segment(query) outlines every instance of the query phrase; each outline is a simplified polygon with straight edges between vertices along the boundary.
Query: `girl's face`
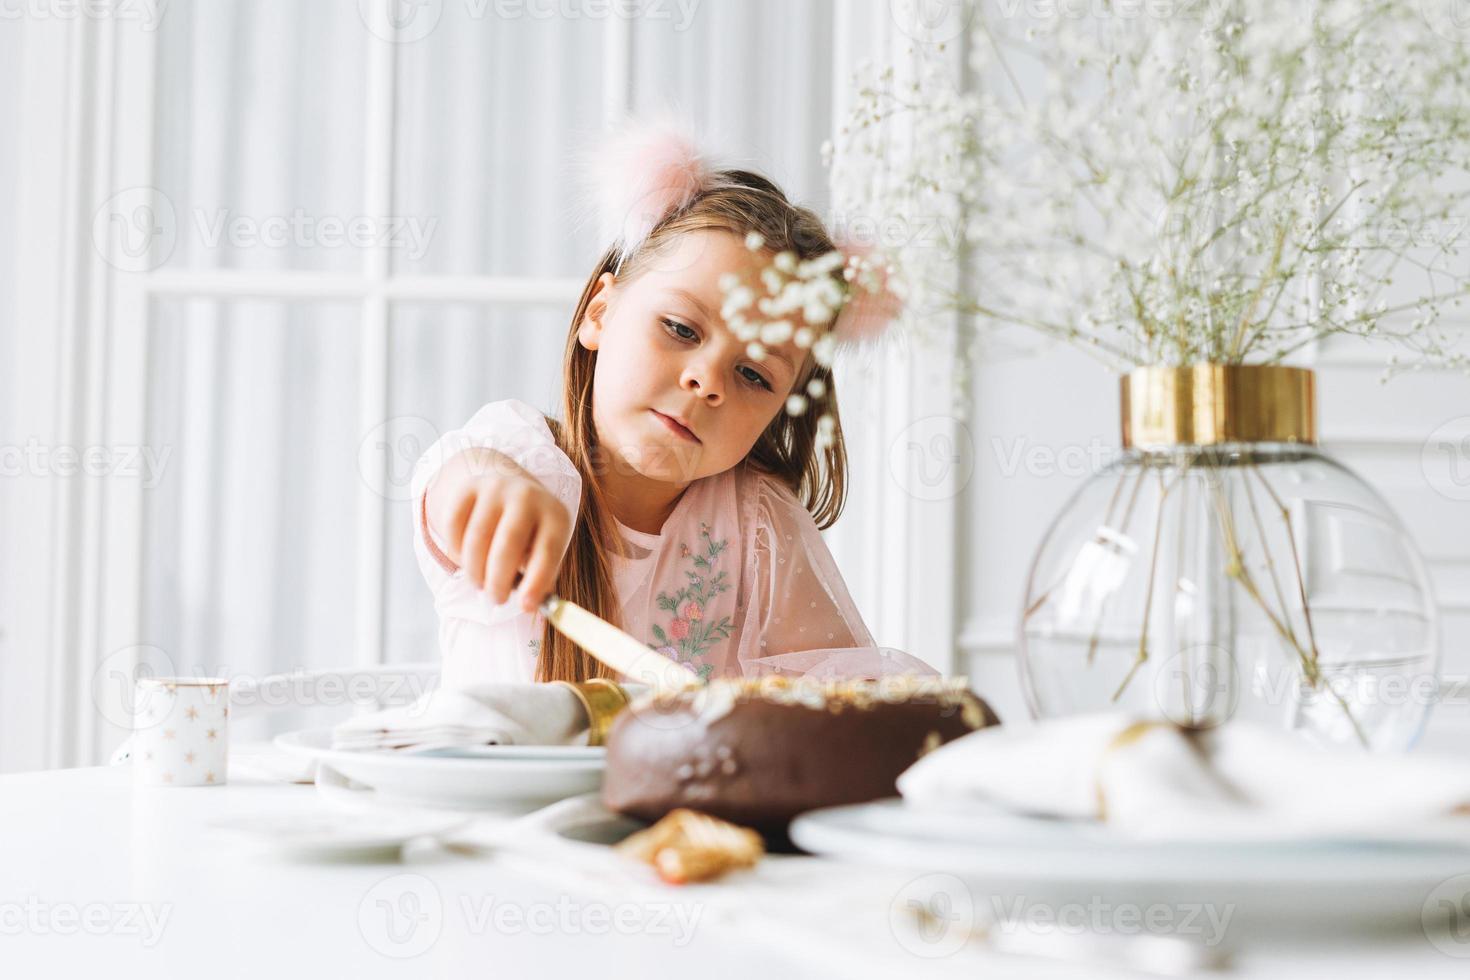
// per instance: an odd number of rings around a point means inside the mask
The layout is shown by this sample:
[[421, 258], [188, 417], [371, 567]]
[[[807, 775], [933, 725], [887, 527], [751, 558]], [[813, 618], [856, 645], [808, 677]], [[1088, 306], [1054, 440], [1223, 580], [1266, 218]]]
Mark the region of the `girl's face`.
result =
[[600, 445], [647, 478], [680, 485], [724, 471], [740, 463], [783, 406], [809, 353], [790, 341], [767, 349], [764, 359], [756, 361], [719, 315], [724, 298], [718, 280], [729, 271], [753, 283], [770, 254], [746, 250], [742, 239], [729, 231], [709, 229], [684, 232], [662, 246], [645, 271], [630, 280], [618, 282], [607, 272], [600, 278], [577, 334], [582, 347], [598, 351], [593, 387], [593, 417]]

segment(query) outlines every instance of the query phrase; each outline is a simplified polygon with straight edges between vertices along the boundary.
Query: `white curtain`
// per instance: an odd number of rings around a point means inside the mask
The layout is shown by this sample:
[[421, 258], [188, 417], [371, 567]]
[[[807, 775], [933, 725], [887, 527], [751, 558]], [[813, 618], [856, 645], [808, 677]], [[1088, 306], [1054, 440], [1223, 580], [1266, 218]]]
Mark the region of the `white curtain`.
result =
[[[14, 376], [17, 369], [17, 315], [15, 290], [10, 287], [17, 275], [16, 254], [22, 239], [12, 217], [18, 213], [18, 163], [21, 151], [15, 137], [5, 135], [19, 132], [20, 98], [0, 99], [0, 203], [0, 265], [0, 446], [7, 450], [10, 458], [0, 460], [0, 464], [12, 464], [15, 452], [25, 441], [16, 421]], [[24, 668], [13, 628], [6, 627], [15, 622], [18, 578], [24, 572], [19, 561], [0, 557], [0, 691], [25, 686], [33, 672]], [[12, 93], [19, 93], [25, 24], [20, 21], [6, 23], [0, 30], [0, 89]], [[17, 494], [0, 490], [0, 546], [16, 539], [15, 528], [24, 516], [19, 512]], [[5, 756], [13, 730], [0, 724], [0, 760]], [[0, 474], [0, 484], [12, 483], [16, 478], [8, 473]]]
[[[149, 442], [170, 452], [162, 479], [146, 496], [143, 642], [161, 649], [175, 669], [251, 673], [352, 663], [359, 445], [374, 437], [358, 420], [360, 306], [345, 301], [181, 299], [155, 302], [150, 316]], [[158, 35], [157, 186], [176, 210], [180, 235], [166, 267], [357, 274], [362, 254], [308, 240], [272, 247], [210, 240], [215, 232], [294, 215], [348, 218], [363, 213], [367, 43], [356, 0], [211, 2], [171, 2]], [[605, 36], [618, 25], [598, 18], [474, 18], [476, 6], [450, 1], [434, 32], [397, 50], [393, 214], [433, 230], [426, 243], [393, 251], [395, 275], [521, 277], [581, 282], [602, 246], [589, 224], [578, 225], [566, 162], [602, 125]], [[692, 22], [637, 20], [632, 26], [630, 102], [636, 110], [670, 110], [698, 127], [732, 160], [768, 171], [798, 200], [825, 206], [818, 148], [831, 129], [831, 4], [724, 1], [695, 4]], [[557, 408], [560, 356], [575, 295], [553, 305], [517, 306], [426, 300], [394, 304], [390, 315], [389, 417], [417, 419], [415, 433], [453, 428], [486, 401], [516, 396], [551, 412]], [[436, 619], [409, 552], [410, 516], [391, 476], [383, 607], [386, 660], [434, 660]], [[390, 472], [405, 472], [421, 444], [408, 437], [390, 443]], [[300, 718], [281, 714], [246, 735], [293, 726]]]

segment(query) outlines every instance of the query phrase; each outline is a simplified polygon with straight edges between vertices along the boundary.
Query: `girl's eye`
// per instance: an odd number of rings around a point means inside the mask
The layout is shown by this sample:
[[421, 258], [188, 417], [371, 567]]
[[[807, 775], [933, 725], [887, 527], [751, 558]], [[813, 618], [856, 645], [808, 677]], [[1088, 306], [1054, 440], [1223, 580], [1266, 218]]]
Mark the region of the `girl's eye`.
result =
[[[698, 334], [690, 327], [682, 323], [665, 318], [662, 321], [669, 333], [683, 340], [692, 340], [698, 338]], [[687, 333], [682, 333], [679, 331], [687, 331]]]
[[[662, 322], [668, 333], [678, 339], [686, 341], [698, 339], [698, 334], [694, 329], [683, 323], [666, 318], [662, 318]], [[746, 381], [753, 386], [769, 391], [773, 391], [772, 385], [757, 371], [747, 366], [736, 369]]]
[[766, 390], [773, 390], [770, 383], [758, 372], [751, 368], [743, 366], [738, 371], [750, 373], [741, 375], [751, 383]]

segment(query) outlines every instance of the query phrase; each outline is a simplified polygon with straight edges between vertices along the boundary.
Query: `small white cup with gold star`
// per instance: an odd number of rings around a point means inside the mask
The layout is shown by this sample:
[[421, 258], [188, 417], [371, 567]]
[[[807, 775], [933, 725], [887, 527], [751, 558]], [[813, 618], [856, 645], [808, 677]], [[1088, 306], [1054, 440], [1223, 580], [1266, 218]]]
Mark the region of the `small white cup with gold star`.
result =
[[150, 677], [137, 680], [132, 758], [135, 783], [150, 785], [196, 786], [225, 784], [228, 755], [229, 682], [225, 679], [205, 677]]

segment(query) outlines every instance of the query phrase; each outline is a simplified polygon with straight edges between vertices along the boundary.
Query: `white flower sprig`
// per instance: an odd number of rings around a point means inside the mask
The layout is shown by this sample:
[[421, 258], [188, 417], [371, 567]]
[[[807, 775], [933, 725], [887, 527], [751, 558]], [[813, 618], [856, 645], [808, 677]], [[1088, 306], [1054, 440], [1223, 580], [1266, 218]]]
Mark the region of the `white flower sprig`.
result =
[[1149, 363], [1278, 362], [1316, 341], [1339, 334], [1396, 341], [1428, 360], [1467, 365], [1436, 326], [1447, 308], [1460, 305], [1470, 283], [1461, 247], [1470, 233], [1470, 37], [1445, 37], [1417, 4], [1393, 0], [1241, 0], [1142, 5], [1101, 1], [1082, 11], [1069, 5], [976, 4], [967, 22], [969, 85], [951, 85], [939, 46], [911, 49], [920, 67], [906, 83], [889, 67], [864, 69], [857, 78], [853, 112], [829, 150], [835, 207], [908, 232], [878, 243], [920, 321], [947, 322], [928, 313], [953, 313], [972, 332], [960, 351], [973, 360], [984, 327], [1019, 325], [1083, 348], [1118, 369]]
[[[738, 339], [747, 344], [747, 354], [756, 361], [764, 360], [770, 347], [793, 341], [798, 348], [811, 351], [816, 363], [828, 369], [833, 365], [838, 339], [830, 329], [848, 296], [848, 290], [833, 274], [849, 262], [843, 252], [834, 250], [812, 259], [800, 260], [793, 251], [782, 250], [760, 269], [759, 283], [747, 283], [734, 273], [723, 274], [719, 283], [725, 297], [720, 315]], [[803, 391], [790, 393], [783, 408], [790, 416], [801, 416], [828, 394], [825, 382], [820, 378], [811, 378]], [[825, 410], [817, 420], [816, 448], [827, 449], [835, 442], [835, 419]], [[767, 244], [759, 233], [750, 231], [744, 242], [748, 250], [759, 253]]]

